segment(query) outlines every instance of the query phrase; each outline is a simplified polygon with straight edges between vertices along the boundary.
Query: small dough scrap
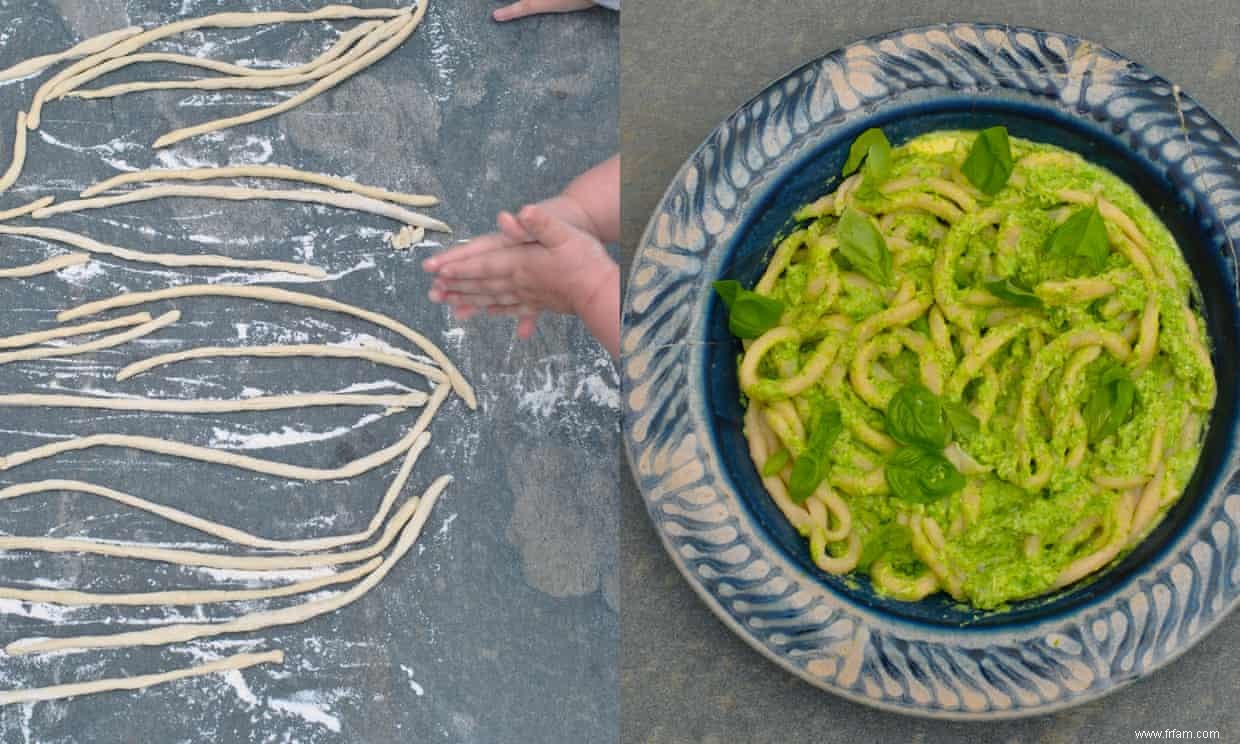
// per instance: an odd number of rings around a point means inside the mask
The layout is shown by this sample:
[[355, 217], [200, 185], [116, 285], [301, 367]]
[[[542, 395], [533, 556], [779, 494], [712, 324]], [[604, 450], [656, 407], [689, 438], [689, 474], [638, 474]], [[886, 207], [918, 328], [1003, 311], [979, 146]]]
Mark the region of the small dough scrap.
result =
[[411, 248], [424, 240], [427, 231], [421, 227], [407, 226], [397, 233], [389, 234], [389, 242], [395, 249], [403, 251]]

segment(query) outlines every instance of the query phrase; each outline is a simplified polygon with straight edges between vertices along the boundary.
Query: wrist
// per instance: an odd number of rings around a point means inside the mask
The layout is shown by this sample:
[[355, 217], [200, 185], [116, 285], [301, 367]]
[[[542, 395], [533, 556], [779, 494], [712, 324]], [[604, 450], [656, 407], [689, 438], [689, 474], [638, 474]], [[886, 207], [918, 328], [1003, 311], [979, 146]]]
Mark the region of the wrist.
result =
[[577, 283], [578, 290], [574, 294], [572, 301], [573, 313], [579, 317], [586, 318], [598, 302], [606, 293], [614, 287], [618, 290], [620, 279], [620, 270], [618, 264], [610, 259], [607, 255], [603, 253], [603, 258], [596, 270], [582, 281]]

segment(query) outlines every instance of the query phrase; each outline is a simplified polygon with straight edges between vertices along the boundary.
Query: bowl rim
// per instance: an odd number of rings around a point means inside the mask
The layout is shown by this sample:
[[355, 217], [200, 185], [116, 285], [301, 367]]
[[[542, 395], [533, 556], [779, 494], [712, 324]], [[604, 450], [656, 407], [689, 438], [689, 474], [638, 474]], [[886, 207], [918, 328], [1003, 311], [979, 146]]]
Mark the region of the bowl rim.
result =
[[[1154, 663], [1129, 674], [1110, 674], [1099, 678], [1106, 684], [1089, 686], [1080, 694], [1063, 694], [1028, 705], [1017, 702], [1010, 708], [979, 713], [959, 704], [954, 710], [917, 703], [899, 703], [813, 675], [784, 654], [778, 653], [741, 622], [724, 604], [724, 599], [709, 587], [680, 554], [656, 510], [656, 505], [643, 481], [651, 478], [640, 470], [637, 441], [631, 433], [635, 407], [627, 393], [622, 396], [625, 447], [629, 463], [659, 537], [674, 564], [701, 599], [724, 624], [764, 656], [817, 687], [859, 703], [898, 713], [952, 719], [991, 720], [1043, 714], [1100, 698], [1169, 663], [1197, 643], [1235, 608], [1238, 598], [1233, 596], [1204, 623], [1196, 624], [1187, 635]], [[1101, 58], [1120, 63], [1126, 72], [1142, 74], [1148, 86], [1165, 86], [1172, 91], [1182, 118], [1185, 104], [1223, 135], [1221, 145], [1235, 147], [1235, 138], [1191, 98], [1174, 85], [1110, 49], [1069, 34], [996, 23], [951, 22], [898, 29], [863, 39], [795, 66], [737, 108], [707, 136], [682, 165], [661, 198], [658, 207], [645, 228], [630, 270], [624, 305], [625, 337], [632, 332], [627, 322], [634, 310], [635, 288], [642, 284], [638, 273], [647, 268], [642, 259], [653, 243], [658, 221], [703, 155], [724, 129], [732, 126], [763, 100], [778, 95], [788, 82], [824, 67], [827, 63], [846, 59], [854, 50], [870, 50], [895, 39], [938, 33], [952, 38], [964, 31], [978, 38], [989, 32], [999, 32], [1005, 40], [1021, 33], [1041, 42], [1055, 38], [1069, 49], [1086, 49]], [[1224, 498], [1229, 476], [1235, 472], [1234, 455], [1223, 460], [1220, 477], [1202, 496], [1202, 508], [1191, 524], [1208, 523], [1208, 502]], [[1065, 611], [1064, 617], [1030, 623], [1034, 628], [1046, 624], [1059, 625], [1064, 620], [1086, 614], [1099, 599]], [[703, 319], [701, 297], [684, 299], [691, 312], [685, 328], [696, 327]], [[700, 353], [690, 352], [685, 359], [685, 374], [692, 383]], [[1240, 220], [1219, 220], [1219, 225], [1234, 262], [1235, 247], [1226, 225]], [[864, 620], [871, 610], [856, 607], [854, 601], [836, 599]], [[1157, 568], [1154, 561], [1137, 569], [1129, 580], [1135, 583], [1146, 573]], [[629, 352], [621, 360], [622, 382], [631, 383], [634, 376], [628, 370]], [[757, 190], [760, 202], [769, 190], [778, 187], [779, 178]], [[778, 550], [770, 535], [757, 534], [767, 550]], [[710, 484], [718, 489], [731, 490], [731, 484], [718, 482], [715, 475]], [[696, 404], [689, 403], [686, 417], [697, 418]], [[736, 236], [725, 232], [718, 242], [733, 242]], [[1168, 164], [1151, 155], [1146, 158], [1165, 169]], [[971, 632], [958, 630], [940, 632], [958, 636]], [[711, 249], [704, 250], [702, 263], [708, 263]], [[1002, 631], [993, 627], [979, 630], [991, 634]], [[1228, 534], [1231, 546], [1236, 544], [1234, 531]], [[713, 449], [713, 444], [699, 443], [698, 448]], [[1182, 554], [1188, 553], [1186, 533]], [[629, 347], [622, 338], [622, 351]], [[779, 162], [779, 156], [773, 156], [770, 161]], [[1117, 596], [1104, 601], [1117, 602]], [[756, 127], [756, 117], [749, 122]]]

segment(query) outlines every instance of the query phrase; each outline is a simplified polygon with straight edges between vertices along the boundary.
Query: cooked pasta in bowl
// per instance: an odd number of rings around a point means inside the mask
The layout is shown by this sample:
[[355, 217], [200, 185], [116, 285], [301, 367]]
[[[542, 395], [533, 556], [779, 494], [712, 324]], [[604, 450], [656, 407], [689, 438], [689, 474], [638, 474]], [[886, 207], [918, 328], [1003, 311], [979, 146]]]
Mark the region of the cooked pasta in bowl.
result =
[[746, 403], [744, 435], [766, 492], [806, 542], [813, 564], [829, 574], [864, 573], [880, 595], [912, 602], [937, 592], [985, 611], [1062, 589], [1094, 574], [1144, 539], [1182, 494], [1196, 467], [1217, 391], [1198, 287], [1172, 234], [1134, 190], [1115, 175], [1070, 151], [1013, 137], [1001, 125], [979, 132], [933, 132], [893, 148], [881, 128], [868, 129], [852, 143], [838, 188], [794, 212], [795, 228], [779, 241], [761, 277], [751, 289], [725, 279], [714, 287], [730, 310], [729, 327], [744, 346], [737, 372]]
[[650, 515], [675, 565], [718, 617], [762, 654], [812, 684], [867, 705], [933, 717], [989, 719], [1047, 713], [1102, 696], [1165, 664], [1201, 638], [1240, 601], [1240, 399], [1233, 370], [1240, 366], [1240, 294], [1235, 245], [1240, 239], [1240, 143], [1184, 92], [1116, 53], [1065, 34], [963, 22], [894, 32], [827, 54], [775, 82], [722, 123], [682, 167], [651, 219], [638, 249], [626, 295], [621, 367], [625, 442]]

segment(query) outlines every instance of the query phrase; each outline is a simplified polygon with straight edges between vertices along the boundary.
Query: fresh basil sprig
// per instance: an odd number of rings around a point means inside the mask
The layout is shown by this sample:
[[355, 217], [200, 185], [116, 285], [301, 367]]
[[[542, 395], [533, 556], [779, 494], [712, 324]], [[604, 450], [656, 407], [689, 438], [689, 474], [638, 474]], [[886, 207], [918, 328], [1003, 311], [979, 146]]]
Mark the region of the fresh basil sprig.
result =
[[829, 400], [816, 414], [812, 420], [806, 449], [794, 462], [789, 482], [789, 496], [796, 503], [803, 503], [827, 476], [829, 461], [829, 450], [843, 429], [842, 417], [838, 404]]
[[790, 453], [786, 448], [782, 448], [768, 458], [761, 468], [761, 475], [764, 477], [771, 477], [781, 472], [790, 460]]
[[843, 167], [842, 175], [846, 177], [861, 168], [866, 183], [873, 186], [886, 179], [891, 171], [891, 144], [881, 129], [872, 128], [863, 132], [851, 145], [848, 157]]
[[757, 338], [770, 329], [778, 325], [783, 314], [784, 307], [782, 302], [744, 289], [740, 283], [734, 280], [721, 280], [713, 283], [714, 288], [729, 309], [729, 330], [735, 336], [745, 339]]
[[953, 432], [967, 436], [976, 436], [980, 431], [981, 425], [979, 419], [961, 403], [954, 401], [944, 401], [942, 405], [944, 413], [951, 427]]
[[945, 415], [942, 403], [936, 395], [923, 385], [914, 383], [905, 385], [893, 396], [888, 405], [886, 415], [886, 431], [897, 441], [906, 445], [921, 445], [928, 448], [942, 450], [950, 440], [951, 427]]
[[885, 469], [886, 480], [893, 494], [898, 498], [905, 501], [924, 504], [932, 503], [964, 488], [966, 482], [964, 476], [942, 455], [919, 446], [907, 446], [898, 450], [888, 459]]
[[1103, 375], [1084, 408], [1083, 413], [1088, 433], [1088, 441], [1098, 443], [1117, 432], [1120, 426], [1127, 421], [1130, 416], [1136, 395], [1136, 388], [1126, 370], [1119, 366], [1112, 366]]
[[985, 287], [990, 293], [1002, 300], [1011, 304], [1022, 307], [1039, 308], [1043, 307], [1043, 301], [1028, 287], [1012, 276], [1005, 279], [986, 283]]
[[1007, 131], [1002, 125], [980, 131], [962, 167], [962, 172], [976, 188], [988, 195], [994, 196], [1006, 185], [1014, 169], [1014, 160]]
[[852, 268], [878, 284], [888, 286], [893, 282], [892, 258], [882, 234], [870, 217], [848, 206], [841, 216], [838, 227], [839, 253], [848, 261]]
[[1046, 243], [1047, 254], [1067, 259], [1069, 274], [1076, 276], [1099, 273], [1105, 266], [1110, 250], [1104, 221], [1096, 206], [1090, 206], [1074, 213], [1053, 231]]

